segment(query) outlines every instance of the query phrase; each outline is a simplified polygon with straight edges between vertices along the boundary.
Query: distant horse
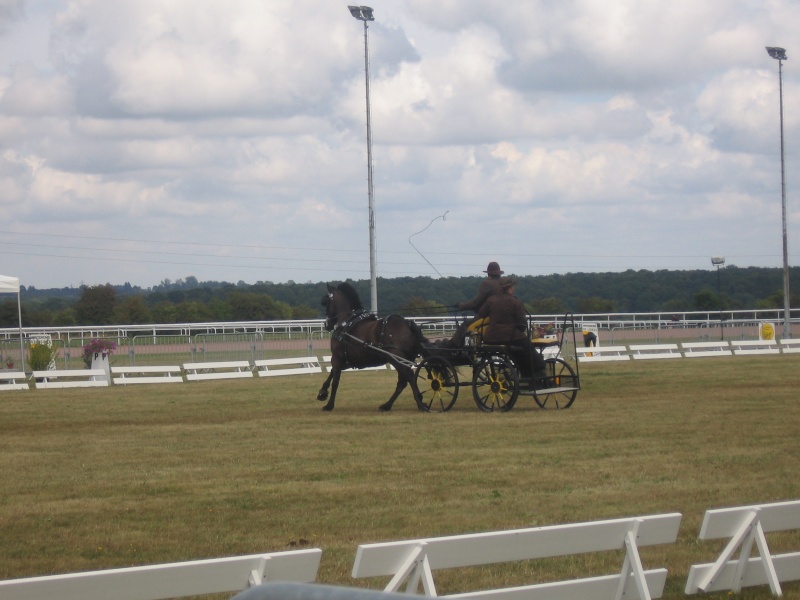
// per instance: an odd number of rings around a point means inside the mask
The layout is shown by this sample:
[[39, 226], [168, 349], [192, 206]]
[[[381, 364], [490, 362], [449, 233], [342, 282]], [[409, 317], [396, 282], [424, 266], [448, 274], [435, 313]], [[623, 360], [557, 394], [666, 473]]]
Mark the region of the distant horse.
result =
[[[325, 329], [333, 332], [331, 339], [331, 372], [319, 391], [317, 399], [321, 401], [329, 400], [322, 409], [328, 411], [333, 410], [341, 373], [344, 368], [360, 368], [378, 366], [390, 363], [398, 373], [397, 386], [390, 399], [379, 407], [383, 411], [391, 410], [393, 403], [409, 383], [419, 410], [426, 410], [417, 390], [413, 369], [409, 364], [420, 354], [423, 337], [419, 328], [415, 323], [395, 314], [379, 320], [364, 309], [356, 291], [351, 285], [345, 282], [335, 287], [327, 284], [328, 294], [323, 297], [321, 303], [326, 309]], [[328, 400], [328, 387], [331, 395]]]

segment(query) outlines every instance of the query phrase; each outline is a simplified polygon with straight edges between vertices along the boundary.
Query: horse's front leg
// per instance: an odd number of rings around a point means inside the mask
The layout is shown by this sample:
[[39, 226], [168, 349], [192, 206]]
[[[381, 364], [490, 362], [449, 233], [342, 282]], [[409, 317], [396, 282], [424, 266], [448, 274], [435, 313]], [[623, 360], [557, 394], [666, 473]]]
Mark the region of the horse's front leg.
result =
[[333, 377], [333, 369], [320, 389], [317, 396], [317, 400], [324, 401], [328, 399], [328, 389]]
[[341, 367], [333, 366], [331, 372], [331, 374], [326, 382], [326, 386], [329, 380], [330, 382], [330, 397], [327, 403], [323, 407], [323, 411], [332, 411], [334, 407], [336, 395], [340, 379], [341, 371]]

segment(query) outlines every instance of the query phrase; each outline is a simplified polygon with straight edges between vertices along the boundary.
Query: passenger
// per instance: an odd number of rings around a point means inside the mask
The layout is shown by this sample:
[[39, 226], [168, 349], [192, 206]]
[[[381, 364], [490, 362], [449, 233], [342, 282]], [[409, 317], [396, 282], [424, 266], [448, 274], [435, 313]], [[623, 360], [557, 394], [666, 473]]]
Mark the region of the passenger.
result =
[[521, 376], [530, 376], [532, 365], [534, 377], [545, 377], [545, 361], [539, 352], [533, 349], [528, 330], [528, 323], [526, 310], [523, 303], [514, 294], [516, 282], [513, 278], [507, 277], [498, 281], [502, 293], [491, 296], [475, 317], [480, 318], [489, 317], [489, 324], [483, 336], [483, 342], [491, 344], [499, 344], [519, 347], [524, 353], [519, 363]]

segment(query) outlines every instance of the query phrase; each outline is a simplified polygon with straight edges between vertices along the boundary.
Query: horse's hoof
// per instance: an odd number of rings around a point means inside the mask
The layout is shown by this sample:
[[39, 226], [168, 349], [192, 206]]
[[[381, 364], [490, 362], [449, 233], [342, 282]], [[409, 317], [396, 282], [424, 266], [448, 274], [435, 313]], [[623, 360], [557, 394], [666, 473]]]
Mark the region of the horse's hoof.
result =
[[379, 410], [383, 412], [388, 412], [390, 411], [392, 407], [385, 404], [379, 406]]
[[319, 401], [323, 401], [327, 400], [328, 396], [328, 393], [326, 392], [320, 391], [316, 399]]
[[322, 410], [328, 412], [332, 411], [334, 407], [329, 405], [324, 405], [326, 406], [323, 406]]

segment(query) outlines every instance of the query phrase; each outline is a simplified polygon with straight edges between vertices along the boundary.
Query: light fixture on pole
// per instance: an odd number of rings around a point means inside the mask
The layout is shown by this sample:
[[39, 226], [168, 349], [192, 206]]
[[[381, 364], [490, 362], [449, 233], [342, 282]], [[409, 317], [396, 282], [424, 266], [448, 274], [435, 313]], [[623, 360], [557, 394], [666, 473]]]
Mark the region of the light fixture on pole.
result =
[[779, 95], [780, 117], [780, 140], [782, 207], [782, 229], [783, 261], [783, 284], [784, 306], [783, 338], [791, 338], [790, 290], [789, 281], [788, 246], [787, 219], [787, 208], [785, 174], [784, 146], [783, 104], [782, 81], [782, 62], [787, 59], [785, 49], [778, 47], [766, 47], [769, 56], [779, 61]]
[[720, 324], [720, 339], [724, 340], [723, 318], [722, 313], [723, 306], [722, 301], [721, 290], [720, 267], [725, 264], [725, 256], [713, 256], [711, 259], [711, 264], [717, 267], [718, 291], [719, 316]]
[[373, 176], [372, 145], [370, 103], [368, 30], [368, 21], [374, 21], [373, 8], [366, 6], [348, 6], [349, 11], [354, 18], [363, 22], [364, 34], [364, 53], [366, 92], [366, 118], [367, 140], [368, 194], [370, 265], [370, 292], [371, 312], [377, 315], [377, 277], [376, 254]]

